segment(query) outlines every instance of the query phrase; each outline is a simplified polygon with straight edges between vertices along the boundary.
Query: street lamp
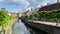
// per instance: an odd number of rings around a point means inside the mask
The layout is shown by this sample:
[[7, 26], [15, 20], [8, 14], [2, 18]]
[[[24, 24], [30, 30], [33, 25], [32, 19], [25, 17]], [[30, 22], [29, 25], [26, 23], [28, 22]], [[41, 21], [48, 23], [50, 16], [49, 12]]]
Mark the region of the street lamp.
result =
[[56, 25], [58, 25], [58, 19], [56, 17], [56, 22], [57, 20]]

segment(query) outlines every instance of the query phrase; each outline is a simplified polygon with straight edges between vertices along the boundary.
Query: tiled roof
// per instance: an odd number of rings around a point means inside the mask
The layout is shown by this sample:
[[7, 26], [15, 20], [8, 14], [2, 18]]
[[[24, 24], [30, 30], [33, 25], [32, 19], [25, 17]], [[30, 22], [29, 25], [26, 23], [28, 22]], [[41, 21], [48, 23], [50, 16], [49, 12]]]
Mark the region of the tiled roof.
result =
[[49, 11], [53, 10], [60, 9], [60, 3], [57, 3], [49, 5], [39, 8], [39, 11]]

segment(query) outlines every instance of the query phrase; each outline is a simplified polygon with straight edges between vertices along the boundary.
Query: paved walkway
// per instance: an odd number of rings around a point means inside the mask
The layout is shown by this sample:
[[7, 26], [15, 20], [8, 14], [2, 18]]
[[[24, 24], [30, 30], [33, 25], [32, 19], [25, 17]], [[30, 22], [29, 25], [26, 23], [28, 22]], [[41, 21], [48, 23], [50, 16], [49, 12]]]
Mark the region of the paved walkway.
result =
[[[33, 21], [33, 22], [41, 24], [50, 25], [60, 27], [60, 23], [57, 24], [59, 25], [55, 25], [58, 23], [54, 22], [49, 22], [37, 21]], [[30, 19], [29, 21], [31, 21]]]
[[18, 19], [11, 19], [9, 22], [5, 32], [5, 34], [11, 34], [12, 26], [16, 21]]

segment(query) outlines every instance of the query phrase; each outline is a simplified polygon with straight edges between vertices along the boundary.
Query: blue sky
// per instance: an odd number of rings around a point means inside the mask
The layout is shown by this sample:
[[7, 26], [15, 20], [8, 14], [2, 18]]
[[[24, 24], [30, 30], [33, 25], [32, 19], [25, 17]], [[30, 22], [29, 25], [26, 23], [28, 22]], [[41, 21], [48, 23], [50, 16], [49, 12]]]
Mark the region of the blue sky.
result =
[[44, 6], [48, 3], [52, 4], [57, 2], [57, 0], [0, 0], [0, 8], [5, 8], [10, 12], [20, 11], [23, 12], [27, 10], [28, 9], [33, 8], [33, 9], [37, 7], [42, 5], [43, 6]]

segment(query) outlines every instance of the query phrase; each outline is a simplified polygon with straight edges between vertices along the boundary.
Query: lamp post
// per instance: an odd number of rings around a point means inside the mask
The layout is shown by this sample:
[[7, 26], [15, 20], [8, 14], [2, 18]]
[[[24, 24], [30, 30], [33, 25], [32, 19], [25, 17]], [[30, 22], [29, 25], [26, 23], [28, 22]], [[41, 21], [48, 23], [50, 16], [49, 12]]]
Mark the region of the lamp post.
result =
[[57, 20], [56, 25], [58, 25], [58, 19], [56, 17], [56, 22]]

